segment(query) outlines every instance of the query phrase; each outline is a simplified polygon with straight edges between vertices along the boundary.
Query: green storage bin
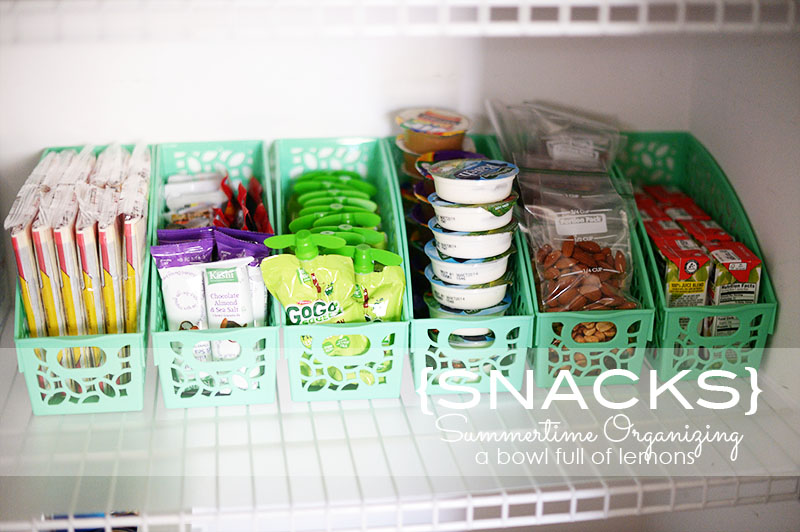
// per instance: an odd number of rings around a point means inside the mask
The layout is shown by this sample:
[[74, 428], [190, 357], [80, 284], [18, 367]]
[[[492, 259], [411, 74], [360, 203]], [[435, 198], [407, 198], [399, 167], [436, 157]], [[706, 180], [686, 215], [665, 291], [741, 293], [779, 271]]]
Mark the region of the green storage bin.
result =
[[[15, 340], [19, 370], [24, 376], [34, 415], [76, 414], [134, 411], [143, 409], [147, 342], [148, 286], [150, 271], [150, 262], [145, 260], [137, 333], [109, 334], [31, 338], [26, 322], [18, 282], [16, 289], [15, 322]], [[102, 352], [100, 366], [91, 368], [67, 368], [60, 363], [62, 351], [91, 348]], [[49, 152], [70, 149], [80, 150], [81, 146], [47, 148], [41, 156]], [[155, 156], [151, 147], [151, 169], [155, 167]], [[95, 153], [101, 152], [106, 146], [94, 148]], [[124, 146], [131, 152], [133, 146]]]
[[[762, 265], [762, 277], [758, 304], [710, 307], [666, 308], [663, 279], [657, 270], [653, 248], [639, 219], [637, 229], [645, 254], [657, 305], [654, 341], [646, 354], [661, 380], [668, 380], [683, 370], [691, 370], [685, 378], [695, 379], [703, 371], [713, 369], [727, 370], [741, 376], [747, 374], [746, 367], [759, 368], [768, 336], [773, 332], [777, 307], [777, 299], [765, 264]], [[615, 170], [617, 176], [642, 184], [664, 183], [677, 186], [693, 198], [695, 202], [735, 238], [745, 244], [759, 257], [763, 255], [747, 216], [731, 184], [712, 156], [696, 138], [685, 132], [627, 132], [628, 144], [620, 154]], [[704, 319], [718, 316], [736, 316], [741, 324], [739, 330], [730, 336], [702, 336], [697, 330]]]
[[[278, 329], [272, 320], [272, 311], [267, 313], [268, 326], [184, 331], [168, 331], [161, 290], [161, 279], [153, 263], [151, 294], [153, 305], [150, 323], [155, 363], [157, 367], [165, 405], [169, 408], [240, 405], [274, 402], [276, 392], [276, 367], [278, 352]], [[163, 185], [169, 176], [179, 172], [192, 173], [212, 171], [219, 167], [226, 167], [232, 180], [241, 179], [245, 185], [251, 175], [261, 178], [264, 191], [264, 201], [271, 223], [276, 224], [266, 165], [266, 147], [262, 141], [221, 141], [215, 142], [173, 143], [158, 145], [155, 184], [151, 201], [151, 244], [156, 245], [156, 230], [166, 225], [162, 215], [164, 211]], [[195, 343], [221, 340], [236, 341], [242, 350], [236, 359], [200, 361], [191, 355]]]
[[[642, 250], [632, 232], [631, 238], [634, 273], [631, 285], [631, 294], [641, 302], [641, 308], [629, 310], [554, 312], [544, 312], [540, 309], [538, 285], [535, 281], [534, 269], [528, 246], [522, 246], [533, 292], [536, 326], [535, 347], [529, 351], [529, 363], [534, 369], [536, 386], [549, 387], [554, 383], [560, 369], [570, 371], [577, 385], [592, 385], [602, 371], [614, 369], [625, 369], [638, 375], [641, 371], [647, 344], [653, 334], [654, 306]], [[618, 333], [606, 342], [579, 343], [572, 338], [572, 332], [580, 323], [611, 322]], [[619, 375], [605, 379], [604, 384], [630, 384], [630, 380]]]
[[[451, 379], [447, 382], [478, 389], [481, 393], [490, 391], [490, 370], [498, 370], [514, 388], [521, 389], [525, 372], [526, 352], [532, 346], [533, 330], [533, 304], [531, 287], [522, 250], [525, 246], [521, 233], [517, 232], [514, 243], [518, 251], [508, 263], [515, 271], [515, 281], [509, 289], [511, 296], [511, 305], [503, 317], [446, 319], [414, 316], [411, 323], [411, 361], [416, 388], [424, 384], [428, 394], [453, 393], [439, 385], [439, 377], [443, 372], [458, 369], [469, 371], [475, 375], [469, 379]], [[474, 347], [459, 346], [453, 334], [456, 329], [467, 327], [475, 327], [477, 323], [491, 330], [494, 340], [491, 344]], [[470, 135], [476, 146], [477, 151], [491, 158], [502, 159], [494, 139], [487, 135]], [[395, 167], [402, 182], [410, 179], [402, 172], [403, 156], [396, 146], [394, 136], [383, 140], [392, 154]], [[426, 368], [431, 370], [427, 375], [426, 383], [421, 382]], [[506, 391], [500, 385], [497, 390]]]
[[[288, 362], [288, 374], [292, 399], [298, 401], [391, 398], [399, 396], [405, 356], [408, 350], [408, 334], [411, 293], [407, 284], [405, 294], [401, 321], [341, 324], [287, 325], [283, 327], [283, 352]], [[374, 201], [378, 203], [388, 241], [388, 249], [402, 256], [407, 280], [408, 276], [408, 260], [404, 245], [405, 239], [399, 193], [396, 186], [396, 178], [385, 146], [376, 138], [327, 138], [323, 139], [286, 139], [276, 141], [272, 147], [271, 159], [276, 185], [276, 230], [280, 233], [288, 233], [284, 207], [290, 198], [293, 180], [306, 171], [329, 168], [357, 171], [379, 189]], [[344, 357], [326, 355], [322, 346], [328, 338], [341, 335], [360, 335], [366, 338], [368, 347], [362, 354]], [[274, 308], [276, 322], [285, 323], [285, 314], [281, 305], [275, 301]]]

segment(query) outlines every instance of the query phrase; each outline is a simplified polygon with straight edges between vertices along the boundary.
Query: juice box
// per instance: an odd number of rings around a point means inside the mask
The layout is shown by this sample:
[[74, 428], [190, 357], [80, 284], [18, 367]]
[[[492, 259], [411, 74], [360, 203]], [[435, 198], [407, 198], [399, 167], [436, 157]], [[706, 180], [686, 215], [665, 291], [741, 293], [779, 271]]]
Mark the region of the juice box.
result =
[[689, 220], [711, 220], [710, 216], [702, 210], [702, 209], [692, 202], [675, 205], [666, 204], [660, 206], [668, 217], [676, 221]]
[[672, 186], [656, 185], [648, 185], [643, 187], [643, 190], [659, 203], [671, 205], [681, 205], [694, 202], [689, 196], [685, 194], [676, 187]]
[[[714, 273], [711, 284], [710, 297], [712, 305], [741, 304], [750, 304], [758, 302], [762, 265], [762, 261], [742, 243], [729, 241], [710, 243], [706, 245], [714, 264]], [[710, 321], [708, 333], [712, 336], [723, 336], [732, 334], [739, 329], [739, 320], [732, 316], [719, 316]]]
[[733, 238], [713, 220], [681, 220], [679, 223], [687, 233], [700, 243], [707, 243], [733, 241]]
[[652, 220], [650, 221], [645, 221], [644, 226], [647, 233], [651, 239], [656, 240], [666, 238], [688, 238], [689, 236], [675, 221], [669, 220]]
[[648, 205], [638, 206], [638, 210], [643, 222], [658, 220], [670, 220], [670, 217], [657, 205], [654, 202], [652, 205]]
[[712, 262], [708, 254], [702, 251], [696, 243], [689, 238], [662, 238], [653, 240], [659, 253], [663, 266], [665, 285], [665, 294], [668, 307], [680, 307], [703, 306], [707, 303], [708, 283], [711, 276]]

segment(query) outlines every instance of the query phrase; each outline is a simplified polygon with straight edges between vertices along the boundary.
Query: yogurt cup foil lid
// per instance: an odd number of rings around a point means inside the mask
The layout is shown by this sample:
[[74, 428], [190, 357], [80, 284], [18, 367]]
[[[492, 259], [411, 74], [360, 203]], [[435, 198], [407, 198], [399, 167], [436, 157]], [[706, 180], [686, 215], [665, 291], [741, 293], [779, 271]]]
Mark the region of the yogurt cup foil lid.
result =
[[396, 122], [403, 128], [416, 132], [430, 135], [445, 136], [450, 136], [463, 133], [470, 127], [471, 121], [465, 116], [452, 111], [434, 108], [415, 108], [402, 111], [396, 116]]
[[518, 174], [519, 170], [516, 165], [504, 161], [496, 160], [456, 159], [455, 160], [445, 161], [434, 164], [428, 168], [428, 172], [434, 177], [447, 179], [466, 180], [495, 180], [499, 179], [512, 178]]
[[497, 261], [516, 252], [516, 248], [512, 245], [509, 249], [500, 254], [493, 257], [472, 259], [461, 259], [455, 258], [440, 252], [435, 245], [435, 240], [430, 240], [425, 244], [424, 251], [427, 256], [432, 260], [433, 260], [450, 264], [482, 264]]
[[450, 202], [441, 198], [435, 192], [428, 196], [427, 202], [435, 207], [458, 208], [481, 208], [498, 217], [502, 216], [509, 212], [514, 206], [519, 196], [514, 190], [508, 197], [498, 202], [479, 204], [463, 204]]
[[460, 159], [465, 159], [484, 160], [489, 158], [479, 153], [475, 152], [474, 142], [468, 136], [463, 145], [465, 151], [457, 150], [444, 150], [429, 152], [419, 155], [415, 163], [415, 168], [420, 174], [429, 179], [432, 179], [428, 169], [434, 164], [445, 161]]
[[431, 284], [433, 284], [456, 290], [466, 290], [485, 289], [508, 284], [512, 284], [514, 275], [513, 276], [513, 271], [509, 270], [500, 278], [490, 282], [472, 285], [459, 285], [448, 283], [437, 277], [433, 271], [432, 266], [428, 265], [425, 270], [425, 276]]
[[458, 231], [451, 231], [444, 228], [439, 225], [435, 217], [428, 220], [428, 226], [433, 232], [455, 236], [479, 236], [497, 234], [516, 231], [518, 224], [513, 218], [511, 222], [504, 226], [499, 228], [485, 231], [472, 232]]
[[501, 316], [507, 311], [511, 303], [511, 295], [507, 293], [502, 301], [498, 304], [489, 308], [474, 310], [463, 310], [455, 309], [440, 304], [429, 291], [424, 294], [424, 300], [430, 310], [438, 313], [445, 314], [452, 318], [463, 317], [478, 317]]

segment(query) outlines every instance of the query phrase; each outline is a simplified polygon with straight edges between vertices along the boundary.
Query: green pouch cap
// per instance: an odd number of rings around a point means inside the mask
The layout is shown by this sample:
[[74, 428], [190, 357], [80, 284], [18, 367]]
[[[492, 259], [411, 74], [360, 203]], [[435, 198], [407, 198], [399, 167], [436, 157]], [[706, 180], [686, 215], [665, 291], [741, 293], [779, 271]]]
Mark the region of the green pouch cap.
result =
[[364, 239], [364, 243], [368, 244], [374, 247], [385, 249], [386, 236], [384, 233], [367, 228], [355, 227], [349, 224], [341, 224], [335, 225], [314, 227], [309, 230], [313, 233], [319, 233], [328, 231], [339, 232], [353, 232], [361, 235]]
[[316, 199], [327, 198], [343, 197], [369, 200], [369, 195], [359, 191], [343, 188], [336, 189], [318, 190], [305, 193], [296, 197], [296, 199], [299, 204], [304, 205], [309, 201]]
[[[318, 192], [337, 189], [343, 189], [352, 190], [366, 194], [368, 198], [373, 195], [368, 192], [352, 186], [346, 182], [326, 181], [306, 180], [302, 181], [296, 182], [293, 187], [294, 194], [300, 195], [312, 192]], [[353, 183], [358, 183], [354, 181]]]
[[311, 214], [323, 213], [328, 214], [333, 214], [355, 212], [364, 212], [366, 213], [373, 212], [360, 206], [352, 206], [339, 203], [330, 203], [332, 204], [327, 204], [311, 206], [304, 206], [299, 212], [299, 216], [305, 216]]
[[356, 198], [352, 198], [344, 196], [330, 196], [328, 197], [314, 198], [307, 201], [303, 205], [304, 207], [325, 206], [330, 206], [336, 204], [340, 204], [344, 206], [357, 207], [369, 212], [376, 212], [378, 208], [378, 204], [368, 199]]
[[373, 228], [378, 227], [381, 223], [381, 218], [378, 214], [361, 212], [359, 213], [349, 213], [327, 214], [313, 221], [312, 226], [317, 227], [331, 225], [349, 224], [358, 227]]
[[329, 248], [339, 248], [345, 246], [346, 242], [345, 240], [335, 236], [319, 234], [314, 234], [306, 230], [301, 230], [296, 234], [278, 235], [265, 239], [264, 244], [273, 249], [281, 249], [289, 247], [294, 248], [295, 256], [302, 261], [307, 261], [316, 257], [319, 255], [318, 246]]
[[329, 235], [335, 236], [341, 238], [345, 241], [348, 246], [354, 246], [365, 243], [363, 236], [357, 233], [353, 232], [326, 230], [322, 231], [317, 231], [316, 234]]
[[373, 197], [377, 192], [377, 188], [363, 179], [357, 172], [342, 170], [319, 170], [308, 172], [297, 178], [298, 183], [308, 181], [314, 183], [326, 182], [339, 185], [345, 185], [352, 189], [366, 193]]

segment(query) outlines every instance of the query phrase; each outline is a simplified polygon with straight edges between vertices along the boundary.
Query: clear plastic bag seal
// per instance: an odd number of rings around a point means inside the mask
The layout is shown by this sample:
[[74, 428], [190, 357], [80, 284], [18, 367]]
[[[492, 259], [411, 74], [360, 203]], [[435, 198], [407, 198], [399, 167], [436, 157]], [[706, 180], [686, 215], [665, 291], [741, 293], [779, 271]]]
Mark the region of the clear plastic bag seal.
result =
[[528, 101], [515, 105], [508, 105], [496, 100], [487, 100], [486, 107], [505, 157], [521, 168], [540, 170], [545, 169], [566, 171], [605, 172], [609, 170], [624, 139], [614, 126], [587, 117], [575, 112], [555, 108], [538, 102]]

